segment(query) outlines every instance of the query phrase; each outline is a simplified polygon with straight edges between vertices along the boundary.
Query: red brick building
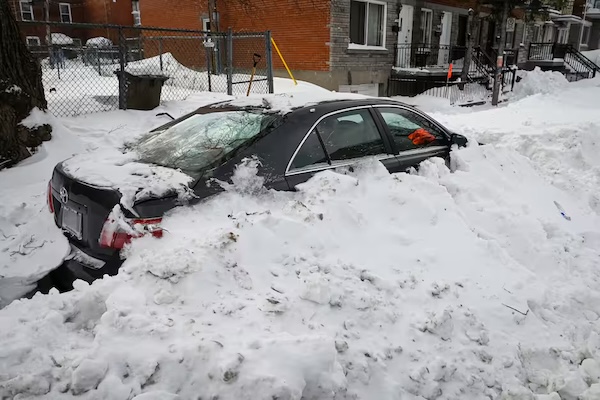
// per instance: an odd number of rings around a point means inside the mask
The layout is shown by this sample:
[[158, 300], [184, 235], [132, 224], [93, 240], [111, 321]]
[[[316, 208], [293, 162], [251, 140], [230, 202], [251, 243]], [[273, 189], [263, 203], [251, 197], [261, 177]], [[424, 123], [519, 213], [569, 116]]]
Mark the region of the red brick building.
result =
[[[84, 5], [85, 0], [68, 0], [52, 1], [48, 2], [49, 6], [48, 13], [49, 21], [70, 23], [79, 22], [84, 22], [85, 18]], [[20, 1], [22, 0], [8, 0], [17, 21], [45, 21], [46, 17], [45, 13], [44, 1], [36, 0]], [[22, 34], [26, 37], [28, 44], [32, 46], [46, 44], [46, 28], [43, 26], [21, 26]], [[73, 28], [56, 28], [51, 31], [57, 33], [62, 33], [70, 37], [77, 38], [78, 34], [77, 30]]]
[[[231, 27], [234, 32], [270, 30], [287, 63], [298, 79], [306, 80], [334, 90], [357, 91], [372, 94], [384, 94], [392, 68], [397, 62], [397, 46], [401, 44], [410, 45], [417, 42], [439, 45], [441, 39], [447, 46], [465, 40], [469, 3], [462, 0], [435, 0], [431, 2], [423, 2], [417, 7], [414, 1], [382, 0], [281, 0], [267, 3], [262, 0], [216, 0], [217, 15], [215, 20], [218, 30], [224, 31]], [[165, 7], [162, 0], [144, 0], [139, 4], [143, 26], [168, 26], [192, 29], [206, 29], [209, 21], [207, 0], [179, 0], [176, 7]], [[287, 75], [278, 56], [274, 53], [273, 58], [275, 73], [278, 77]]]
[[[112, 24], [127, 26], [135, 26], [139, 21], [139, 0], [48, 0], [48, 22]], [[46, 21], [45, 0], [8, 0], [15, 15], [17, 21]], [[74, 27], [54, 26], [50, 28], [52, 33], [61, 33], [73, 39], [73, 45], [85, 44], [86, 40], [92, 37], [99, 36], [109, 37], [112, 41], [116, 41], [115, 32], [107, 29], [85, 29]], [[46, 45], [46, 27], [42, 25], [30, 26], [21, 25], [21, 30], [30, 46]]]

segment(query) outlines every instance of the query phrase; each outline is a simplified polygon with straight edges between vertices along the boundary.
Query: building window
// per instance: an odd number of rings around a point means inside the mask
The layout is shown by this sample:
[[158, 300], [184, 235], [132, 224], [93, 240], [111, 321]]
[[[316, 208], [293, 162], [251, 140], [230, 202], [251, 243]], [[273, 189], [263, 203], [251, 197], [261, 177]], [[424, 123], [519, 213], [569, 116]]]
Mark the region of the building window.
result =
[[351, 0], [350, 19], [350, 40], [352, 44], [385, 47], [385, 30], [386, 4], [372, 1], [367, 1]]
[[554, 38], [554, 28], [552, 25], [546, 24], [543, 29], [543, 33], [542, 42], [547, 43], [552, 43]]
[[36, 46], [40, 46], [40, 40], [38, 36], [27, 36], [26, 39], [26, 43], [28, 47]]
[[30, 1], [22, 1], [20, 2], [21, 14], [21, 19], [24, 21], [32, 21], [34, 20], [34, 16], [33, 7]]
[[140, 13], [139, 0], [132, 0], [132, 8], [133, 22], [134, 26], [140, 26], [141, 24], [141, 18]]
[[61, 22], [66, 23], [72, 23], [71, 6], [69, 3], [59, 3], [59, 7], [60, 13]]
[[594, 4], [593, 8], [598, 9], [600, 9], [600, 0], [596, 0]]
[[564, 44], [566, 44], [568, 41], [568, 36], [569, 32], [568, 32], [567, 28], [559, 28], [558, 30], [558, 34], [557, 43]]
[[536, 25], [538, 24], [534, 25], [532, 36], [532, 42], [537, 43], [539, 43], [541, 40], [541, 33], [542, 29], [541, 25]]
[[433, 14], [432, 10], [423, 8], [421, 11], [420, 34], [419, 36], [420, 38], [421, 44], [429, 45], [431, 42], [432, 30]]

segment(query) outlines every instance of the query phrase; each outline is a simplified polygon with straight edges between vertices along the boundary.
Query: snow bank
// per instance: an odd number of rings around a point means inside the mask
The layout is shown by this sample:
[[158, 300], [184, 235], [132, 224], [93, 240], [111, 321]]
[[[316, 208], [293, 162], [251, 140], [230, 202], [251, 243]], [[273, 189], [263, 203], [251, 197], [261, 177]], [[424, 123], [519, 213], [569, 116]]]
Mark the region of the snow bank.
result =
[[[450, 115], [445, 111], [432, 114], [452, 130], [467, 135], [470, 139], [485, 143], [493, 143], [501, 147], [512, 149], [529, 158], [540, 174], [548, 181], [560, 188], [574, 194], [580, 201], [593, 209], [595, 213], [600, 213], [600, 194], [597, 189], [600, 185], [600, 163], [596, 155], [600, 151], [598, 139], [600, 132], [600, 113], [598, 100], [600, 96], [600, 80], [596, 78], [567, 84], [560, 78], [556, 77], [558, 82], [562, 82], [555, 86], [551, 82], [555, 77], [550, 73], [538, 72], [531, 73], [535, 77], [544, 76], [548, 81], [541, 79], [537, 82], [547, 84], [546, 93], [540, 93], [540, 89], [535, 89], [538, 93], [517, 101], [511, 100], [502, 107], [496, 108], [490, 107], [468, 113]], [[527, 81], [528, 74], [515, 88]]]
[[[292, 194], [262, 190], [253, 161], [241, 167], [226, 192], [198, 206], [174, 211], [163, 220], [167, 234], [159, 242], [151, 237], [133, 241], [121, 273], [88, 286], [79, 282], [74, 292], [14, 302], [0, 313], [0, 336], [2, 343], [0, 395], [121, 399], [141, 398], [298, 399], [477, 399], [482, 398], [529, 399], [535, 393], [569, 393], [568, 399], [597, 390], [591, 385], [600, 358], [598, 328], [589, 322], [598, 320], [600, 305], [595, 264], [598, 259], [599, 222], [567, 194], [547, 184], [526, 159], [509, 150], [476, 146], [453, 154], [453, 174], [441, 160], [427, 161], [418, 174], [389, 175], [378, 162], [366, 163], [351, 174], [321, 173]], [[560, 202], [572, 220], [563, 218], [553, 202]], [[585, 369], [577, 368], [585, 360]]]
[[596, 64], [600, 66], [600, 49], [596, 49], [598, 50], [594, 50], [582, 52], [582, 54]]
[[73, 39], [65, 34], [61, 33], [52, 33], [51, 36], [51, 40], [52, 44], [59, 45], [69, 45], [73, 44]]
[[562, 73], [554, 71], [542, 71], [538, 66], [532, 71], [527, 72], [525, 71], [519, 72], [522, 79], [519, 83], [515, 84], [514, 90], [511, 97], [513, 99], [520, 99], [537, 94], [545, 94], [554, 93], [567, 88], [569, 82]]
[[86, 42], [86, 46], [93, 47], [109, 47], [113, 45], [112, 41], [110, 39], [103, 37], [95, 37], [88, 39]]
[[[225, 95], [215, 93], [192, 97], [186, 102], [168, 102], [153, 112], [133, 111], [117, 111], [74, 118], [57, 118], [36, 109], [22, 122], [29, 127], [47, 123], [53, 127], [52, 140], [43, 143], [35, 154], [15, 167], [0, 171], [0, 308], [33, 289], [37, 280], [60, 264], [69, 251], [68, 242], [56, 226], [46, 205], [47, 185], [56, 164], [75, 155], [86, 161], [79, 167], [89, 169], [86, 173], [100, 182], [108, 171], [97, 169], [100, 165], [108, 163], [110, 159], [98, 154], [110, 155], [113, 159], [122, 153], [115, 150], [159, 125], [169, 121], [168, 117], [155, 115], [161, 112], [167, 112], [177, 117], [209, 103], [231, 98]], [[136, 195], [126, 183], [128, 179], [136, 179], [118, 174], [125, 194], [124, 202]], [[146, 180], [157, 177], [145, 166], [139, 166], [142, 170], [148, 172]], [[166, 188], [158, 180], [152, 186], [145, 186], [147, 190], [153, 186], [161, 190]], [[100, 158], [100, 162], [93, 165], [87, 161]], [[186, 176], [175, 174], [178, 179], [187, 179]], [[172, 180], [167, 187], [174, 186], [176, 182]], [[96, 155], [90, 155], [89, 151], [94, 151]], [[130, 166], [131, 171], [136, 166]], [[178, 186], [182, 191], [184, 186]]]

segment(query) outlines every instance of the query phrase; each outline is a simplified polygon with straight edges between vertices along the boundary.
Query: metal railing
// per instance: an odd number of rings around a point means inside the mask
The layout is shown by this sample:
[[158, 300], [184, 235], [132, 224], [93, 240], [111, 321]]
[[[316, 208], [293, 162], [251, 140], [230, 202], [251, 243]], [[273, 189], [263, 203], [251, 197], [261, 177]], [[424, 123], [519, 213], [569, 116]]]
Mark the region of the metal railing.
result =
[[564, 67], [561, 72], [565, 75], [567, 79], [571, 81], [575, 80], [586, 79], [595, 77], [597, 72], [600, 72], [600, 67], [586, 57], [570, 44], [550, 43], [531, 43], [529, 47], [528, 56], [528, 60], [533, 61], [552, 61], [561, 58], [564, 62]]
[[134, 75], [157, 75], [166, 77], [160, 101], [183, 100], [194, 94], [208, 91], [226, 93], [232, 95], [245, 95], [249, 93], [272, 93], [274, 89], [270, 32], [243, 33], [223, 32], [207, 32], [181, 29], [108, 25], [30, 21], [19, 22], [22, 36], [39, 36], [41, 42], [46, 42], [46, 28], [50, 27], [52, 40], [44, 45], [30, 47], [31, 52], [38, 58], [42, 69], [42, 79], [50, 111], [57, 116], [70, 116], [126, 108], [126, 81], [118, 79], [117, 72], [123, 70]]
[[[398, 95], [413, 96], [421, 94], [430, 96], [448, 98], [451, 104], [469, 103], [483, 101], [487, 98], [496, 75], [496, 52], [492, 57], [478, 46], [472, 49], [471, 58], [466, 81], [454, 80], [447, 82], [441, 79], [435, 79], [436, 73], [449, 68], [442, 62], [454, 63], [453, 71], [457, 72], [462, 70], [466, 51], [465, 47], [457, 46], [398, 45], [397, 65], [388, 82], [388, 96]], [[516, 70], [515, 65], [518, 58], [518, 51], [509, 49], [505, 51], [504, 64], [501, 69], [501, 87], [503, 92], [513, 90], [516, 79]], [[409, 77], [402, 73], [414, 73], [425, 70], [427, 74], [420, 76]], [[424, 57], [419, 60], [421, 53]], [[435, 68], [440, 68], [437, 72]]]
[[448, 99], [451, 105], [466, 105], [486, 101], [489, 96], [489, 91], [483, 82], [466, 82], [454, 81], [450, 82], [442, 81], [427, 81], [416, 78], [393, 77], [388, 80], [388, 96], [400, 95], [412, 95], [417, 94]]
[[454, 70], [462, 69], [466, 51], [466, 47], [462, 46], [448, 45], [416, 44], [397, 44], [395, 50], [395, 67], [398, 69], [415, 68], [419, 68], [423, 69], [431, 67], [445, 68], [447, 69], [452, 62]]

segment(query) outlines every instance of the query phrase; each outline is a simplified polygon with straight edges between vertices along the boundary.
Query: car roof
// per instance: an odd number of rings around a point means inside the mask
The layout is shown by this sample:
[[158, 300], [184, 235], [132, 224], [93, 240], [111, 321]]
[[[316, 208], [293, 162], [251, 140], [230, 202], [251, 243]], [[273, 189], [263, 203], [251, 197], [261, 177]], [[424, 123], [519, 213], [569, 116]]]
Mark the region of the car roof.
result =
[[411, 108], [411, 106], [393, 99], [381, 97], [370, 97], [352, 94], [331, 92], [331, 95], [323, 96], [322, 94], [314, 96], [314, 98], [301, 96], [297, 99], [297, 94], [266, 94], [261, 96], [243, 97], [211, 104], [205, 107], [213, 108], [230, 107], [234, 109], [260, 109], [284, 115], [297, 111], [309, 109], [315, 109], [316, 111], [333, 110], [337, 108], [347, 108], [372, 105], [390, 104], [391, 105], [400, 105]]

